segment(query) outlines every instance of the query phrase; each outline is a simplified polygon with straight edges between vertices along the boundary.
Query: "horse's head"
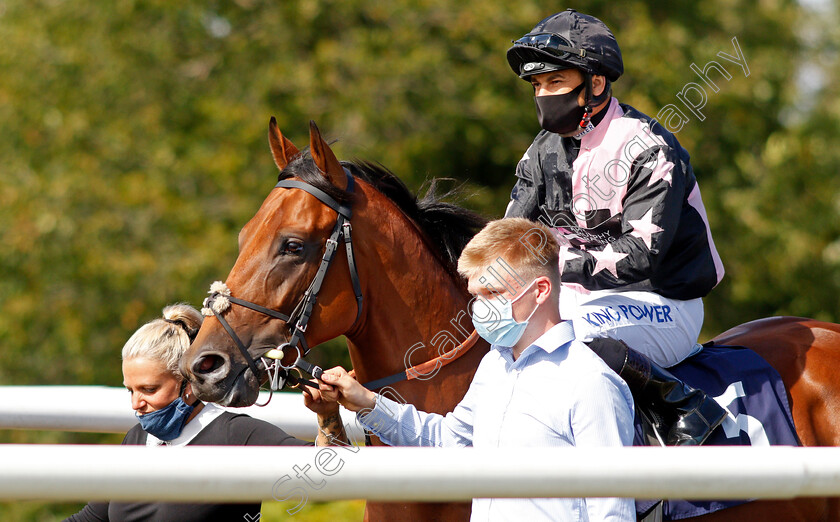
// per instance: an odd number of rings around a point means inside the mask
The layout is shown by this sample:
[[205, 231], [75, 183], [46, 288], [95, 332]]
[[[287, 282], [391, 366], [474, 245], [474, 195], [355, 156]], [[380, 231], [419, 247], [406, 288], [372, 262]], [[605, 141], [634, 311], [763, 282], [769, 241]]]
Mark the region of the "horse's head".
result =
[[[208, 316], [182, 361], [181, 369], [200, 399], [230, 406], [246, 406], [256, 402], [260, 384], [268, 375], [259, 358], [270, 350], [289, 341], [306, 292], [316, 278], [328, 240], [336, 228], [338, 213], [321, 199], [349, 207], [348, 178], [343, 168], [313, 122], [310, 126], [310, 146], [308, 152], [301, 152], [281, 134], [273, 117], [269, 125], [269, 142], [275, 162], [281, 171], [280, 179], [307, 180], [307, 187], [315, 187], [318, 197], [307, 191], [283, 186], [283, 180], [267, 197], [254, 217], [244, 226], [239, 235], [239, 255], [224, 285], [213, 285], [220, 292], [203, 312]], [[335, 266], [326, 271], [317, 301], [308, 320], [306, 339], [312, 346], [341, 334], [349, 329], [357, 318], [357, 303], [345, 256], [335, 255]], [[235, 303], [248, 302], [285, 316], [286, 320]], [[298, 355], [290, 348], [282, 361], [290, 365]]]

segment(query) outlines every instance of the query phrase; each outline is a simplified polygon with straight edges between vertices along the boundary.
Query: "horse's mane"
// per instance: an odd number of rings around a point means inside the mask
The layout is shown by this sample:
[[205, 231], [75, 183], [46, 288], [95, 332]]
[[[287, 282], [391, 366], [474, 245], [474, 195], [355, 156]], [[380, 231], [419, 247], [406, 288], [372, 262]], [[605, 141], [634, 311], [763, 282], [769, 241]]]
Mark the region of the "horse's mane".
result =
[[[353, 176], [370, 184], [390, 200], [408, 217], [417, 224], [420, 229], [436, 247], [446, 268], [454, 273], [459, 256], [468, 242], [487, 222], [485, 218], [474, 212], [443, 200], [457, 195], [457, 188], [443, 193], [439, 193], [441, 179], [433, 179], [425, 184], [425, 190], [422, 196], [414, 195], [397, 176], [381, 164], [357, 160], [340, 162]], [[354, 195], [335, 186], [326, 179], [312, 159], [308, 150], [304, 150], [293, 159], [280, 173], [278, 180], [296, 177], [325, 192], [336, 200], [342, 203], [350, 202]]]

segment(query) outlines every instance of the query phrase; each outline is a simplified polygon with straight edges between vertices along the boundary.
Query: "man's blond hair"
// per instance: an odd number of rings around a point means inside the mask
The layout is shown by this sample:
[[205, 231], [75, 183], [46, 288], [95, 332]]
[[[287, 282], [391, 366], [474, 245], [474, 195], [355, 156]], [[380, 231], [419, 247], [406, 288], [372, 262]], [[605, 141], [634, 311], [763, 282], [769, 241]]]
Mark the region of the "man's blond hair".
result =
[[491, 266], [498, 265], [500, 258], [515, 271], [523, 279], [528, 282], [542, 276], [549, 277], [554, 288], [559, 290], [560, 276], [558, 264], [559, 256], [559, 246], [550, 229], [541, 223], [521, 218], [508, 218], [489, 222], [466, 246], [458, 261], [458, 272], [467, 279], [478, 276]]

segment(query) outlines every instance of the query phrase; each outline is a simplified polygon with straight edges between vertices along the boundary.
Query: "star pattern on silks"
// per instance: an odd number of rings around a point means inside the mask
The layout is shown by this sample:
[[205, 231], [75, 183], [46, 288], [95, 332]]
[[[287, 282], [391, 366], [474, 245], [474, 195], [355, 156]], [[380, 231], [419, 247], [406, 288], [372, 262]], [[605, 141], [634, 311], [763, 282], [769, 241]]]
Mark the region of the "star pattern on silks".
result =
[[642, 239], [650, 251], [651, 248], [651, 240], [653, 234], [664, 231], [663, 229], [652, 223], [652, 213], [653, 209], [651, 208], [640, 220], [628, 220], [628, 223], [635, 229], [629, 234]]
[[627, 254], [613, 251], [611, 244], [608, 244], [603, 251], [590, 251], [591, 254], [597, 261], [592, 273], [593, 276], [603, 270], [606, 269], [613, 274], [617, 278], [616, 263], [629, 255]]
[[572, 247], [568, 245], [564, 245], [560, 247], [559, 254], [559, 267], [560, 275], [562, 275], [565, 267], [565, 263], [571, 259], [580, 258], [581, 256], [574, 253], [570, 251]]
[[670, 185], [672, 185], [672, 180], [671, 171], [673, 170], [674, 164], [671, 162], [665, 160], [664, 155], [660, 149], [657, 165], [659, 165], [658, 169], [655, 165], [648, 183], [647, 186], [651, 186], [655, 183], [661, 180], [665, 180]]

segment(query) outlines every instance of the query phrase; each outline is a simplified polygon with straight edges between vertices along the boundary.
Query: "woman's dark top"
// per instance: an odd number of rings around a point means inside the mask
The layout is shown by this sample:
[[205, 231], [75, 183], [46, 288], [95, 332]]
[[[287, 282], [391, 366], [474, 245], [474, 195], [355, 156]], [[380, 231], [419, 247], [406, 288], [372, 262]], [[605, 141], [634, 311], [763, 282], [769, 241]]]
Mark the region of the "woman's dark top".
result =
[[[67, 518], [64, 522], [131, 522], [135, 521], [152, 522], [233, 521], [256, 520], [261, 508], [261, 503], [229, 504], [147, 503], [98, 502], [91, 502], [80, 512]], [[293, 437], [274, 425], [247, 415], [225, 412], [211, 422], [186, 445], [300, 446], [312, 444]], [[145, 445], [147, 436], [138, 423], [127, 433], [122, 444], [127, 445]]]

